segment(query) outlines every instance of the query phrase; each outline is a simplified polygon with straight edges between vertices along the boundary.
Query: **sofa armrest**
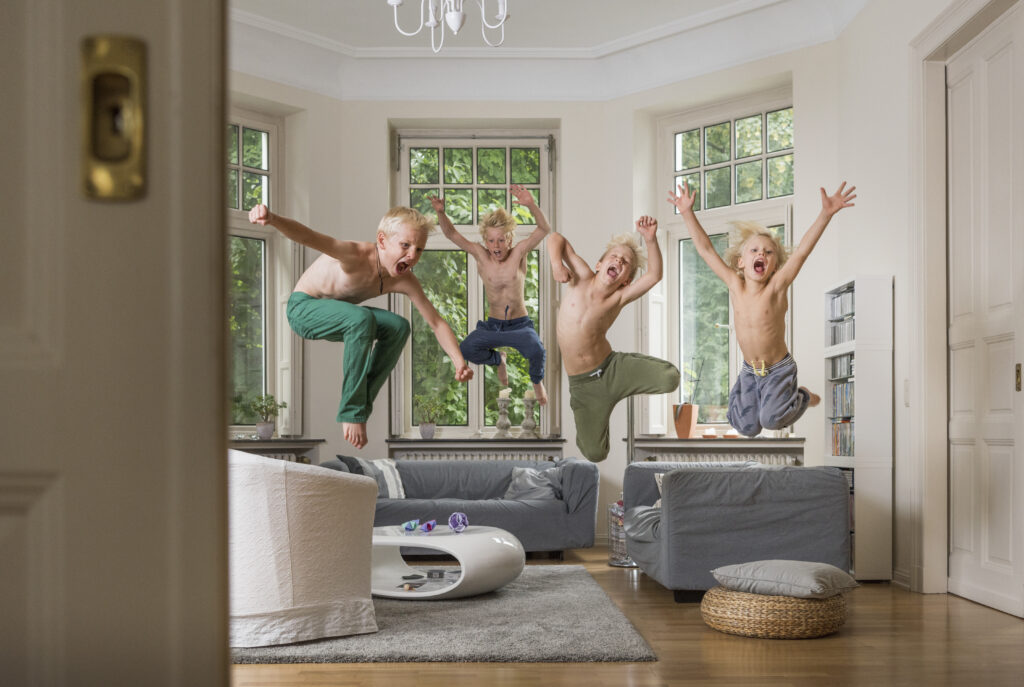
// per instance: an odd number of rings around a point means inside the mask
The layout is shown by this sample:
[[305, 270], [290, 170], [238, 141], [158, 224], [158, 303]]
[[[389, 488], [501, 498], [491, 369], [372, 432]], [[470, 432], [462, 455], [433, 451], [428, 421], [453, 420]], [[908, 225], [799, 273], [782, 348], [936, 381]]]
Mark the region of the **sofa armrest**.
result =
[[574, 459], [567, 459], [562, 462], [561, 488], [562, 494], [562, 499], [566, 504], [570, 514], [580, 512], [593, 513], [596, 518], [599, 477], [599, 471], [597, 465], [589, 461]]

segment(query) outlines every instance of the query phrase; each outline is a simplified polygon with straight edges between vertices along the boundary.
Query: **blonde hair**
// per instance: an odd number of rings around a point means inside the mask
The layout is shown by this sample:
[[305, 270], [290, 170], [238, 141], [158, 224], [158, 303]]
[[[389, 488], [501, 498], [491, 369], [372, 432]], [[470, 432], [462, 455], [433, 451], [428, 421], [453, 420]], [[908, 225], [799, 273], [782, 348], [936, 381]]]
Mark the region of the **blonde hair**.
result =
[[745, 244], [751, 239], [757, 236], [763, 236], [769, 239], [775, 247], [777, 258], [777, 269], [783, 267], [789, 256], [789, 248], [780, 243], [769, 229], [757, 223], [745, 221], [731, 222], [733, 228], [729, 231], [729, 245], [723, 257], [728, 266], [737, 272], [743, 273], [738, 266], [738, 262]]
[[498, 229], [502, 230], [505, 236], [509, 247], [513, 245], [516, 227], [516, 222], [514, 218], [508, 211], [503, 208], [497, 208], [486, 215], [482, 220], [480, 224], [479, 229], [481, 236], [486, 239], [486, 232], [490, 229]]
[[434, 224], [430, 219], [417, 210], [409, 207], [397, 206], [390, 209], [382, 218], [378, 227], [378, 233], [382, 233], [386, 237], [392, 237], [401, 225], [408, 224], [418, 231], [422, 232], [424, 236], [428, 236], [434, 231]]
[[610, 250], [617, 246], [621, 246], [629, 248], [635, 257], [630, 276], [632, 280], [638, 271], [645, 269], [647, 264], [647, 256], [635, 234], [629, 233], [623, 233], [612, 237], [609, 241], [599, 261], [603, 260]]

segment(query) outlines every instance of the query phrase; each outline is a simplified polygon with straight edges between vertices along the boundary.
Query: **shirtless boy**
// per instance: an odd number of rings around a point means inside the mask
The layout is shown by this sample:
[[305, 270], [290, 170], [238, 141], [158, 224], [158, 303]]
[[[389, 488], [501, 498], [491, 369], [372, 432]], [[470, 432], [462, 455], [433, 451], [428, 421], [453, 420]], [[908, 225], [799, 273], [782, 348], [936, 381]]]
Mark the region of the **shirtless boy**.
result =
[[725, 260], [717, 254], [693, 210], [694, 195], [687, 186], [678, 186], [678, 194], [670, 194], [668, 199], [680, 212], [698, 253], [713, 271], [728, 287], [734, 314], [734, 330], [744, 358], [743, 366], [730, 393], [727, 420], [738, 432], [746, 436], [756, 436], [763, 429], [778, 429], [789, 426], [802, 416], [806, 409], [819, 403], [820, 397], [797, 384], [797, 367], [785, 343], [785, 315], [788, 308], [787, 291], [833, 216], [842, 209], [853, 205], [855, 187], [847, 188], [844, 181], [833, 195], [827, 195], [824, 187], [820, 189], [822, 208], [818, 216], [789, 257], [767, 229], [748, 223], [737, 223]]
[[464, 360], [453, 332], [428, 299], [412, 269], [422, 255], [432, 223], [418, 211], [404, 207], [393, 208], [381, 219], [375, 242], [361, 242], [340, 240], [317, 232], [294, 220], [273, 213], [262, 203], [250, 211], [249, 220], [253, 223], [272, 226], [288, 238], [322, 253], [300, 277], [289, 300], [286, 313], [292, 329], [303, 338], [344, 342], [342, 391], [337, 419], [342, 425], [345, 439], [358, 449], [367, 444], [366, 422], [372, 410], [374, 400], [399, 358], [410, 331], [409, 321], [389, 311], [357, 304], [386, 293], [399, 293], [407, 296], [418, 310], [455, 366], [455, 378], [460, 381], [469, 381], [474, 374]]
[[444, 201], [435, 197], [430, 199], [443, 233], [449, 240], [475, 258], [480, 276], [484, 283], [489, 309], [487, 322], [478, 321], [476, 328], [460, 344], [461, 353], [468, 362], [496, 366], [499, 382], [504, 386], [508, 385], [506, 353], [496, 350], [500, 347], [513, 347], [529, 361], [529, 374], [538, 402], [543, 405], [548, 401], [543, 383], [546, 352], [526, 309], [524, 294], [527, 254], [537, 246], [551, 230], [546, 218], [528, 190], [524, 186], [512, 185], [510, 189], [516, 202], [528, 209], [536, 220], [536, 228], [524, 241], [514, 244], [515, 220], [503, 207], [486, 215], [479, 226], [484, 243], [473, 243], [459, 233], [444, 212]]
[[587, 459], [596, 462], [606, 459], [609, 449], [609, 420], [612, 410], [619, 401], [631, 395], [669, 393], [678, 387], [680, 376], [678, 369], [669, 362], [646, 355], [613, 351], [606, 337], [607, 332], [625, 305], [639, 298], [662, 278], [662, 256], [656, 239], [657, 220], [644, 215], [635, 224], [646, 244], [649, 266], [647, 272], [634, 281], [635, 272], [643, 268], [644, 257], [634, 236], [626, 234], [613, 237], [593, 271], [563, 236], [554, 233], [547, 239], [553, 274], [556, 280], [566, 284], [557, 318], [557, 335], [563, 363], [569, 380], [570, 405], [574, 414], [578, 448]]

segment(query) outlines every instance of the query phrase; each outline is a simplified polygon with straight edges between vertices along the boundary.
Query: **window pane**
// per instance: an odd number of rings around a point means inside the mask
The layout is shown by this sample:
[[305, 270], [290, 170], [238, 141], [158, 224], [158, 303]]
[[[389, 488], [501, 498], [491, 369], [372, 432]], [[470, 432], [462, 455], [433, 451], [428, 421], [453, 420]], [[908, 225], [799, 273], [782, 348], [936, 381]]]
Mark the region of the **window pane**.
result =
[[767, 228], [778, 243], [780, 245], [785, 245], [785, 225], [779, 224], [781, 225], [774, 225], [767, 227]]
[[454, 225], [469, 225], [473, 224], [473, 194], [472, 189], [449, 189], [445, 189], [444, 203], [445, 201], [445, 211]]
[[477, 194], [478, 217], [477, 222], [481, 222], [488, 213], [498, 208], [505, 208], [507, 200], [506, 196], [507, 192], [503, 189], [478, 189]]
[[[529, 376], [529, 363], [517, 350], [510, 348], [502, 348], [507, 354], [506, 364], [509, 380], [510, 396], [512, 400], [509, 406], [509, 418], [512, 426], [521, 425], [524, 414], [522, 399], [525, 392], [534, 388]], [[539, 322], [539, 250], [532, 250], [527, 256], [527, 264], [524, 291], [527, 313], [532, 319], [539, 334], [541, 334]], [[497, 378], [496, 368], [487, 365], [484, 370], [485, 380], [485, 426], [494, 426], [498, 417], [497, 396], [501, 387]], [[489, 312], [485, 294], [484, 312]], [[535, 408], [535, 421], [539, 422], [538, 412]]]
[[231, 366], [232, 424], [255, 424], [257, 417], [245, 407], [254, 398], [264, 392], [265, 382], [264, 330], [265, 326], [264, 293], [265, 246], [264, 240], [230, 236], [230, 258], [231, 278], [229, 297], [229, 332], [232, 357]]
[[227, 163], [236, 165], [239, 163], [238, 150], [238, 134], [239, 126], [230, 124], [227, 127], [226, 139], [227, 149]]
[[410, 184], [439, 184], [438, 157], [438, 148], [411, 148], [409, 157], [410, 179]]
[[735, 165], [736, 181], [736, 202], [741, 203], [760, 200], [762, 196], [762, 161], [760, 159], [750, 162]]
[[700, 166], [700, 129], [694, 129], [689, 131], [675, 134], [675, 170], [679, 171]]
[[767, 123], [768, 139], [767, 152], [773, 152], [793, 147], [793, 107], [785, 109], [767, 113]]
[[762, 154], [762, 121], [761, 114], [754, 116], [736, 120], [736, 157], [741, 158]]
[[414, 188], [409, 191], [410, 197], [408, 206], [419, 211], [436, 223], [437, 219], [436, 214], [430, 202], [429, 198], [433, 196], [437, 196], [438, 192], [437, 188]]
[[[536, 221], [531, 211], [514, 201], [512, 207], [512, 214], [519, 225], [535, 225]], [[526, 190], [528, 190], [539, 207], [539, 197], [540, 189], [536, 188], [531, 188]]]
[[227, 185], [227, 203], [229, 208], [234, 209], [238, 209], [239, 195], [238, 185], [239, 181], [238, 171], [233, 169], [228, 170]]
[[540, 148], [510, 148], [511, 165], [511, 184], [535, 184], [540, 182]]
[[720, 124], [704, 128], [705, 138], [705, 164], [713, 164], [727, 161], [731, 159], [731, 122], [725, 122]]
[[[725, 422], [728, 404], [729, 382], [729, 330], [716, 324], [729, 325], [729, 299], [728, 288], [712, 271], [697, 253], [689, 239], [679, 241], [680, 280], [679, 313], [681, 326], [680, 337], [680, 354], [682, 379], [680, 390], [682, 400], [699, 405], [698, 422]], [[728, 244], [728, 234], [717, 234], [710, 237], [715, 250], [722, 256]]]
[[242, 177], [243, 205], [243, 210], [249, 210], [259, 204], [268, 204], [269, 191], [268, 178], [266, 175], [260, 175], [248, 172], [243, 172]]
[[706, 208], [710, 209], [717, 207], [727, 206], [731, 204], [731, 167], [726, 167], [705, 171], [706, 203]]
[[477, 183], [486, 184], [506, 184], [506, 154], [504, 148], [479, 148], [477, 152]]
[[767, 159], [768, 187], [768, 197], [771, 198], [793, 194], [794, 183], [793, 170], [793, 154], [781, 156]]
[[268, 170], [268, 133], [261, 131], [243, 127], [243, 164], [248, 167], [264, 170]]
[[[441, 398], [446, 405], [438, 424], [466, 426], [468, 419], [468, 386], [455, 380], [453, 364], [438, 344], [431, 328], [423, 319], [414, 307], [412, 313], [412, 362], [411, 367], [413, 399], [420, 395]], [[451, 327], [459, 341], [467, 335], [467, 281], [468, 277], [466, 255], [464, 251], [429, 250], [424, 252], [414, 271], [422, 285], [427, 297]], [[419, 424], [417, 408], [414, 402], [412, 424]]]
[[444, 148], [444, 184], [471, 184], [473, 179], [472, 160], [472, 148]]
[[[694, 212], [701, 210], [701, 193], [700, 172], [695, 172], [690, 174], [675, 176], [676, 189], [683, 184], [688, 184], [690, 192], [696, 194], [693, 207]], [[678, 209], [674, 208], [673, 213], [679, 215]]]

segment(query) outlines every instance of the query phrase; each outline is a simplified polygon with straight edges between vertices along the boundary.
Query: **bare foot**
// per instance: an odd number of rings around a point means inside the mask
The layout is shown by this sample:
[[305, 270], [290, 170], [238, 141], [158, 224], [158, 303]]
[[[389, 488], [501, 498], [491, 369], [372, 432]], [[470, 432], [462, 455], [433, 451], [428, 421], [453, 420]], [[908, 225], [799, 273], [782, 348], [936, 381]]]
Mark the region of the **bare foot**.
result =
[[508, 387], [508, 378], [506, 362], [507, 356], [506, 352], [500, 352], [501, 361], [497, 368], [497, 374], [499, 382], [502, 387]]
[[547, 401], [547, 396], [546, 391], [542, 383], [534, 383], [533, 386], [535, 392], [535, 396], [539, 405], [546, 405]]
[[809, 399], [808, 403], [808, 407], [813, 407], [819, 405], [820, 401], [820, 396], [811, 392], [805, 387], [799, 387], [808, 394]]
[[367, 444], [366, 423], [356, 423], [342, 422], [343, 434], [346, 440], [356, 448], [362, 448]]

